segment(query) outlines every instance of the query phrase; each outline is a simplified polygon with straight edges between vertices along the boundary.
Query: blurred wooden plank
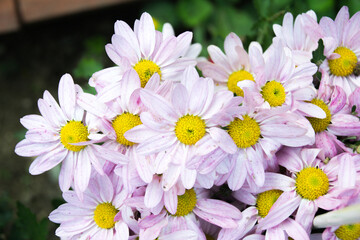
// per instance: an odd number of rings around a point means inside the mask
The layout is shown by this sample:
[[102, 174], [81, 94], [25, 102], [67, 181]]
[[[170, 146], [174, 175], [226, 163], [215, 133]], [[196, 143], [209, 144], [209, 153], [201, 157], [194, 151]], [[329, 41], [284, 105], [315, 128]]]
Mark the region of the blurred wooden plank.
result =
[[133, 0], [18, 0], [19, 4], [20, 11], [24, 22], [32, 22], [44, 19], [73, 13], [107, 6], [126, 2], [135, 1]]
[[19, 21], [18, 21], [16, 13], [14, 0], [0, 0], [0, 32], [6, 32], [13, 31], [19, 28]]

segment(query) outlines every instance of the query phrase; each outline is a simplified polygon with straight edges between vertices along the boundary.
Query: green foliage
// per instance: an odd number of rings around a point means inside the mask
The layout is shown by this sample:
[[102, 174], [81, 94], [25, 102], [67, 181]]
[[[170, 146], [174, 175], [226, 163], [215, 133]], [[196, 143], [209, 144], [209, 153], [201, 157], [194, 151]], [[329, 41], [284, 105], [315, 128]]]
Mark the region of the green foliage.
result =
[[83, 57], [79, 62], [77, 66], [74, 70], [74, 77], [77, 78], [90, 78], [93, 73], [102, 69], [103, 69], [103, 65], [102, 64], [99, 60], [92, 58], [87, 57]]
[[213, 6], [211, 2], [206, 0], [179, 0], [177, 4], [177, 8], [178, 14], [180, 18], [186, 26], [193, 27], [201, 23], [207, 19], [212, 15], [213, 11]]
[[35, 214], [29, 209], [19, 202], [17, 204], [17, 214], [18, 218], [13, 224], [9, 238], [9, 240], [43, 240], [47, 239], [48, 231], [48, 220], [45, 218], [38, 222]]

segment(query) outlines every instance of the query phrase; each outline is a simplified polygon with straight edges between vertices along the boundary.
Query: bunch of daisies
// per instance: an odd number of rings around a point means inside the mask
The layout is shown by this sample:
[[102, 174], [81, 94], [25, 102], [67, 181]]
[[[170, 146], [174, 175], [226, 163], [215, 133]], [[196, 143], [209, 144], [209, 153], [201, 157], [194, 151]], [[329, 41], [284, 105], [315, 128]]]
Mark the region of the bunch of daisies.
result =
[[[360, 201], [360, 165], [360, 70], [358, 60], [360, 56], [360, 12], [349, 18], [348, 7], [342, 7], [335, 20], [323, 16], [319, 23], [313, 10], [294, 18], [289, 12], [285, 14], [282, 25], [273, 25], [275, 35], [272, 45], [264, 51], [258, 42], [252, 42], [246, 52], [240, 38], [231, 32], [224, 41], [224, 53], [219, 47], [212, 45], [207, 48], [210, 59], [200, 58], [201, 44], [192, 44], [192, 32], [185, 32], [176, 36], [170, 24], [165, 24], [161, 32], [155, 29], [152, 17], [147, 13], [143, 13], [132, 29], [125, 21], [117, 21], [111, 42], [105, 46], [107, 54], [116, 65], [94, 73], [88, 84], [96, 89], [97, 95], [85, 93], [69, 74], [62, 76], [59, 83], [58, 103], [48, 91], [37, 101], [41, 115], [28, 115], [19, 120], [27, 130], [24, 140], [17, 144], [15, 151], [20, 156], [35, 157], [29, 170], [32, 175], [40, 174], [60, 164], [59, 185], [66, 203], [50, 213], [49, 220], [59, 224], [55, 234], [62, 239], [133, 239], [148, 240], [217, 239], [221, 240], [254, 239], [319, 239], [345, 239], [360, 239], [360, 223], [332, 226], [325, 229], [315, 229], [312, 225], [316, 214], [344, 208]], [[324, 59], [319, 67], [311, 61], [320, 40], [324, 43]], [[314, 85], [315, 75], [321, 77], [320, 84]]]

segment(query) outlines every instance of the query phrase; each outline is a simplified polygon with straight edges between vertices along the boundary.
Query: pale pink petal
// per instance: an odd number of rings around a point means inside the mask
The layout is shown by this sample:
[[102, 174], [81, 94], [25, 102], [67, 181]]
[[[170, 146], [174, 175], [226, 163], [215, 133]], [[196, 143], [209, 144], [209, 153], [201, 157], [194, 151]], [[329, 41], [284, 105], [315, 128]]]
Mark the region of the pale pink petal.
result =
[[183, 184], [186, 189], [189, 189], [193, 187], [194, 186], [197, 174], [197, 172], [196, 170], [184, 168], [181, 173], [181, 179]]
[[218, 147], [217, 143], [213, 140], [209, 134], [206, 134], [204, 137], [197, 142], [196, 142], [194, 151], [196, 155], [205, 155], [213, 151], [218, 148]]
[[[117, 222], [115, 225], [116, 234], [113, 235], [114, 238], [112, 239], [117, 240], [128, 240], [129, 238], [129, 229], [128, 225], [124, 222]], [[107, 231], [111, 234], [114, 234], [110, 231]]]
[[217, 127], [212, 127], [214, 128], [210, 128], [208, 131], [213, 140], [218, 144], [218, 146], [226, 152], [232, 154], [233, 154], [237, 151], [237, 147], [233, 140], [232, 139], [226, 131], [221, 129]]
[[271, 228], [267, 230], [265, 236], [265, 240], [272, 240], [274, 239], [279, 240], [283, 240], [287, 239], [285, 237], [284, 231], [282, 229], [275, 227], [273, 228]]
[[144, 105], [150, 109], [153, 112], [171, 122], [176, 122], [178, 118], [178, 117], [172, 106], [171, 106], [169, 102], [164, 99], [164, 98], [149, 91], [144, 89], [143, 88], [141, 92], [140, 90], [140, 96], [142, 101]]
[[258, 225], [258, 229], [268, 229], [273, 227], [277, 225], [289, 217], [298, 207], [301, 201], [301, 198], [293, 191], [291, 192], [286, 192], [282, 193], [275, 203], [274, 203], [269, 212], [267, 216], [260, 221]]
[[219, 66], [212, 63], [206, 62], [201, 62], [197, 64], [198, 68], [202, 71], [202, 73], [205, 77], [209, 77], [213, 79], [218, 82], [227, 82], [229, 75], [223, 68]]
[[61, 77], [59, 84], [59, 102], [62, 109], [67, 118], [68, 119], [72, 119], [75, 108], [76, 100], [76, 96], [74, 83], [72, 78], [70, 74], [66, 74]]
[[322, 131], [324, 132], [317, 133], [315, 137], [316, 137], [315, 141], [316, 147], [322, 149], [324, 152], [325, 157], [330, 157], [330, 158], [338, 154], [337, 148], [335, 143], [328, 132], [326, 131]]
[[86, 93], [83, 93], [78, 95], [77, 103], [87, 111], [95, 115], [100, 117], [104, 117], [106, 113], [107, 108], [106, 105], [98, 101], [96, 97], [94, 95]]
[[91, 147], [94, 153], [98, 158], [106, 160], [116, 164], [127, 164], [129, 161], [128, 157], [117, 151], [116, 151], [102, 147], [102, 146], [95, 144], [94, 143]]
[[143, 142], [139, 143], [139, 144], [136, 148], [137, 153], [141, 155], [150, 155], [148, 154], [156, 153], [169, 148], [176, 143], [177, 139], [174, 134], [175, 133], [169, 132], [171, 133], [160, 133]]
[[50, 128], [32, 128], [26, 132], [25, 137], [28, 141], [35, 143], [44, 143], [53, 142], [58, 140], [59, 142], [60, 138], [59, 133]]
[[158, 240], [185, 240], [183, 239], [190, 240], [198, 240], [198, 235], [196, 232], [189, 230], [181, 230], [168, 234], [160, 236], [159, 236]]
[[278, 189], [284, 191], [290, 191], [294, 188], [295, 184], [295, 181], [291, 178], [285, 175], [276, 173], [268, 172], [266, 172], [265, 175], [265, 182], [263, 186], [261, 187], [261, 191], [266, 191], [274, 189]]
[[230, 204], [220, 200], [212, 199], [198, 199], [196, 204], [196, 208], [204, 212], [221, 217], [227, 218], [240, 219], [242, 218], [242, 215], [239, 209]]
[[198, 79], [194, 84], [191, 90], [189, 98], [189, 109], [191, 114], [196, 115], [200, 115], [204, 110], [206, 105], [209, 100], [211, 101], [213, 92], [212, 93], [211, 83], [209, 79]]
[[111, 39], [112, 44], [116, 52], [122, 57], [123, 57], [127, 58], [131, 65], [135, 65], [138, 62], [139, 58], [138, 53], [138, 49], [134, 49], [132, 45], [128, 40], [121, 36], [116, 34], [114, 34]]
[[126, 39], [128, 43], [132, 45], [132, 47], [136, 52], [137, 57], [139, 60], [141, 56], [140, 51], [138, 40], [136, 36], [133, 31], [127, 23], [123, 21], [116, 21], [115, 25], [114, 26], [115, 34], [121, 35], [122, 37]]
[[122, 63], [124, 58], [120, 57], [119, 55], [114, 48], [115, 47], [111, 44], [106, 44], [105, 47], [106, 52], [108, 56], [116, 65], [121, 66], [122, 66]]
[[230, 173], [228, 180], [227, 178], [228, 185], [231, 190], [235, 191], [241, 188], [246, 178], [247, 174], [247, 170], [245, 164], [246, 159], [245, 154], [239, 154], [234, 160], [233, 158], [234, 163], [234, 167], [232, 170], [231, 175]]
[[68, 191], [70, 187], [72, 182], [73, 182], [73, 177], [75, 164], [74, 159], [74, 152], [70, 151], [69, 151], [66, 157], [62, 163], [62, 164], [59, 176], [59, 185], [62, 192]]
[[141, 50], [142, 53], [146, 59], [150, 57], [154, 50], [155, 44], [155, 29], [152, 17], [147, 13], [145, 11], [141, 16], [138, 27], [139, 27], [137, 34], [137, 37], [139, 41], [139, 46]]
[[162, 188], [161, 185], [161, 179], [156, 177], [154, 177], [154, 179], [150, 182], [146, 188], [144, 199], [145, 206], [149, 208], [153, 208], [154, 207], [161, 201], [163, 194]]
[[20, 123], [26, 128], [28, 129], [37, 128], [48, 128], [49, 126], [48, 122], [45, 120], [43, 116], [34, 114], [30, 114], [32, 115], [27, 115], [23, 117], [20, 119]]
[[360, 135], [360, 123], [359, 119], [355, 116], [347, 114], [337, 114], [331, 118], [331, 123], [328, 127], [329, 132], [330, 132], [338, 136], [355, 136]]
[[178, 201], [177, 192], [175, 187], [173, 187], [168, 190], [169, 191], [164, 192], [164, 204], [167, 210], [168, 211], [172, 214], [175, 214], [177, 210]]
[[254, 181], [256, 185], [260, 187], [264, 185], [265, 177], [265, 175], [263, 163], [263, 158], [262, 154], [258, 151], [256, 151], [251, 147], [247, 148], [246, 147], [245, 153], [246, 151], [246, 156], [245, 165], [247, 169], [249, 177]]
[[68, 152], [68, 150], [64, 148], [60, 147], [58, 147], [45, 154], [41, 155], [34, 160], [30, 166], [29, 169], [30, 174], [35, 175], [41, 174], [42, 173], [51, 169], [57, 165], [64, 160]]
[[232, 72], [231, 67], [226, 57], [219, 47], [212, 45], [211, 44], [208, 48], [208, 52], [211, 58], [214, 63], [221, 66], [228, 72]]
[[153, 59], [154, 62], [159, 66], [165, 65], [163, 64], [170, 58], [171, 58], [176, 50], [177, 44], [176, 38], [174, 37], [167, 37], [161, 44], [156, 54]]
[[279, 225], [280, 229], [281, 227], [284, 232], [285, 230], [287, 234], [294, 239], [305, 240], [309, 240], [309, 236], [307, 233], [299, 223], [290, 218], [287, 219]]
[[[171, 52], [173, 52], [172, 55], [173, 58], [176, 58], [180, 56], [184, 56], [185, 54], [187, 54], [186, 50], [190, 50], [189, 48], [190, 46], [193, 34], [193, 33], [188, 31], [181, 34], [177, 37], [177, 43], [176, 48]], [[189, 56], [185, 56], [186, 57], [191, 57]], [[197, 56], [193, 57], [196, 58], [196, 57]]]
[[164, 191], [167, 191], [174, 186], [180, 175], [181, 171], [181, 166], [175, 165], [173, 164], [169, 164], [169, 168], [168, 169], [163, 175], [162, 187]]
[[140, 116], [141, 120], [144, 124], [136, 126], [129, 130], [125, 132], [124, 137], [128, 140], [132, 142], [139, 143], [143, 142], [152, 137], [156, 137], [159, 133], [168, 132], [169, 125], [161, 119], [160, 118], [159, 122], [154, 121], [154, 116], [147, 112], [143, 112]]
[[176, 85], [172, 94], [172, 104], [176, 110], [179, 114], [180, 115], [184, 115], [187, 113], [188, 109], [188, 103], [189, 95], [187, 90], [184, 85], [180, 84], [179, 84], [177, 85]]
[[339, 169], [338, 178], [338, 182], [339, 186], [346, 188], [350, 188], [355, 187], [356, 181], [356, 175], [357, 177], [356, 170], [354, 160], [351, 154], [344, 153], [340, 159]]
[[70, 190], [71, 191], [64, 192], [62, 195], [65, 201], [79, 208], [84, 208], [95, 209], [98, 204], [97, 200], [86, 194], [84, 194], [84, 198], [82, 201], [79, 199], [74, 191]]
[[237, 52], [235, 51], [235, 47], [238, 46], [242, 48], [243, 48], [243, 45], [241, 40], [236, 34], [232, 32], [225, 38], [224, 45], [224, 50], [229, 60], [231, 66], [233, 70], [239, 70], [243, 67], [241, 67]]
[[140, 156], [137, 154], [135, 150], [134, 149], [133, 159], [132, 159], [135, 163], [136, 168], [138, 173], [140, 177], [144, 182], [148, 183], [152, 180], [153, 174], [153, 172], [151, 168], [151, 164], [148, 157]]
[[237, 225], [236, 221], [231, 218], [218, 216], [219, 215], [214, 215], [210, 213], [202, 211], [196, 207], [193, 210], [194, 213], [199, 217], [206, 221], [223, 228], [235, 228]]
[[295, 220], [296, 221], [303, 226], [303, 227], [307, 233], [310, 233], [311, 228], [314, 217], [315, 214], [318, 209], [318, 207], [316, 206], [314, 201], [311, 201], [303, 199], [300, 203], [299, 208], [296, 215]]
[[75, 189], [77, 191], [84, 192], [88, 185], [90, 177], [91, 171], [91, 166], [90, 159], [88, 159], [82, 152], [84, 151], [80, 151], [78, 155], [78, 156], [75, 155], [76, 159], [76, 164], [74, 173], [74, 177]]
[[335, 86], [333, 92], [331, 96], [331, 101], [329, 105], [328, 106], [331, 113], [331, 114], [335, 114], [344, 108], [345, 104], [346, 104], [347, 98], [345, 91], [341, 88], [337, 86]]

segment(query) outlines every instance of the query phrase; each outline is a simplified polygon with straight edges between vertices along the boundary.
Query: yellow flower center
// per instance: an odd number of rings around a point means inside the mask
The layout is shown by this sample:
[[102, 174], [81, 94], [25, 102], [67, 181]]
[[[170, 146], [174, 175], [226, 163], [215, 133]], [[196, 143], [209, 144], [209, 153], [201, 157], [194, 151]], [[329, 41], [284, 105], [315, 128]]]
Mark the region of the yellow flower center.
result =
[[61, 128], [60, 133], [60, 140], [64, 147], [71, 151], [77, 152], [85, 148], [87, 146], [79, 146], [73, 145], [70, 143], [75, 143], [84, 142], [88, 140], [88, 135], [89, 135], [87, 127], [80, 121], [75, 121], [71, 120], [73, 121], [69, 121], [66, 125]]
[[237, 147], [242, 148], [246, 148], [256, 144], [259, 138], [261, 133], [259, 124], [252, 118], [247, 115], [243, 115], [243, 120], [236, 118], [229, 124], [228, 128], [228, 132], [231, 137], [237, 146]]
[[94, 220], [95, 222], [100, 228], [107, 229], [113, 228], [115, 225], [114, 217], [119, 211], [110, 203], [102, 203], [98, 205], [94, 211]]
[[264, 100], [268, 102], [269, 103], [271, 107], [275, 107], [280, 106], [285, 102], [286, 96], [285, 90], [282, 84], [281, 83], [274, 80], [266, 83], [262, 88], [261, 94], [262, 94]]
[[129, 141], [124, 137], [124, 133], [129, 130], [136, 126], [140, 125], [142, 123], [139, 116], [127, 112], [117, 116], [113, 121], [112, 125], [116, 133], [117, 138], [117, 142], [121, 144], [126, 146], [130, 146], [134, 145], [134, 143], [130, 141]]
[[331, 74], [338, 76], [346, 76], [350, 75], [354, 72], [357, 62], [357, 57], [353, 51], [345, 47], [339, 47], [335, 49], [334, 53], [336, 53], [340, 55], [340, 57], [336, 59], [330, 60], [328, 60], [328, 64], [330, 69]]
[[302, 169], [298, 174], [297, 172], [295, 187], [296, 185], [296, 190], [299, 195], [303, 198], [310, 200], [314, 200], [324, 195], [328, 192], [329, 188], [329, 180], [327, 176], [321, 169], [314, 167], [309, 167]]
[[236, 85], [240, 81], [246, 80], [250, 80], [255, 81], [253, 75], [247, 71], [243, 70], [239, 70], [239, 71], [234, 72], [229, 76], [227, 84], [229, 90], [236, 94], [238, 96], [244, 97], [244, 93], [242, 89]]
[[310, 101], [312, 102], [311, 103], [319, 107], [326, 113], [326, 117], [323, 119], [321, 119], [313, 117], [307, 117], [313, 128], [316, 133], [326, 130], [331, 121], [331, 114], [329, 109], [327, 105], [322, 100], [318, 99], [314, 99]]
[[335, 232], [336, 237], [342, 240], [356, 240], [360, 238], [360, 223], [356, 223], [358, 224], [343, 225], [338, 228]]
[[259, 194], [258, 195], [256, 201], [256, 206], [258, 211], [258, 215], [262, 217], [263, 218], [267, 215], [273, 205], [279, 197], [283, 192], [284, 191], [278, 190], [271, 190], [263, 192]]
[[205, 121], [203, 120], [198, 116], [191, 115], [187, 114], [189, 115], [182, 116], [176, 123], [175, 129], [175, 133], [179, 141], [187, 145], [192, 145], [194, 144], [204, 136], [206, 132], [205, 127], [206, 129]]
[[190, 213], [192, 212], [196, 205], [197, 200], [196, 198], [196, 194], [194, 190], [195, 189], [186, 189], [184, 194], [179, 196], [178, 197], [178, 203], [176, 213], [171, 216], [177, 216], [177, 217], [181, 216], [185, 216]]
[[150, 60], [142, 59], [133, 67], [138, 74], [141, 81], [141, 87], [144, 88], [148, 81], [156, 71], [159, 75], [161, 79], [161, 72], [160, 68], [157, 64]]

